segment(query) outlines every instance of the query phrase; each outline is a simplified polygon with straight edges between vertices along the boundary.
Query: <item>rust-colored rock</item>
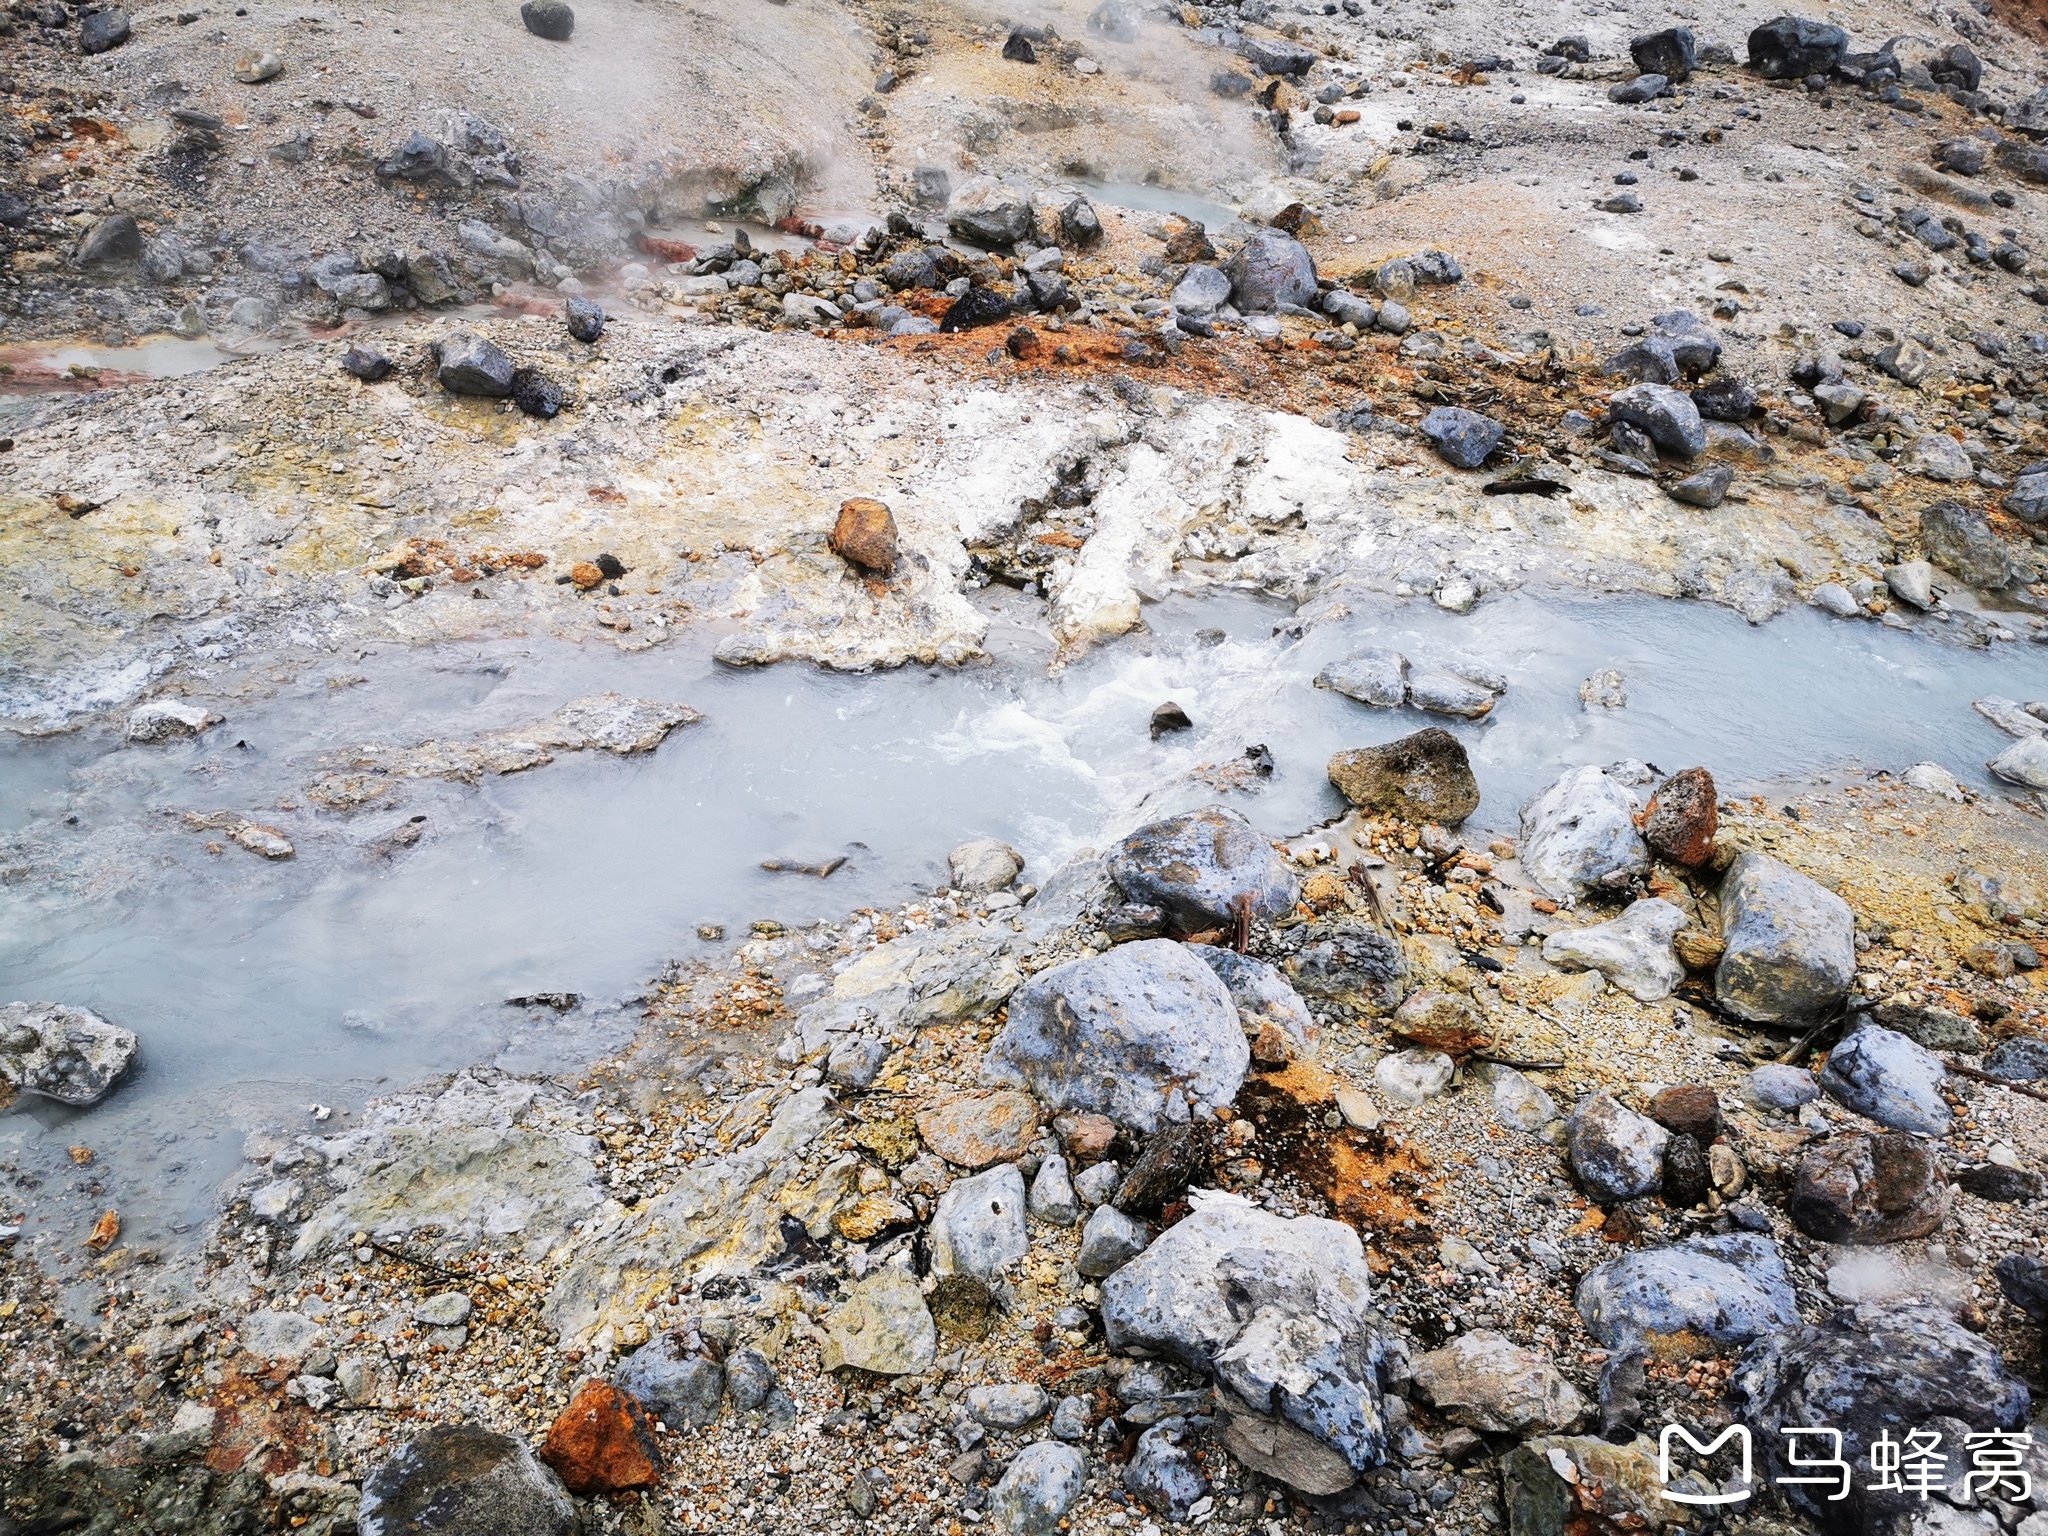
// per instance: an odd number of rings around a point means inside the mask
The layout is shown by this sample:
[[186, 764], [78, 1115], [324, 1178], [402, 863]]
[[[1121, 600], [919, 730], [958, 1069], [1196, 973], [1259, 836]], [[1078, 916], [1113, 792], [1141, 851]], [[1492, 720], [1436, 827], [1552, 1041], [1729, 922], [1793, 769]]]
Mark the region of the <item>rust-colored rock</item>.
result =
[[1690, 970], [1707, 970], [1717, 965], [1725, 952], [1725, 945], [1719, 936], [1702, 929], [1688, 928], [1680, 931], [1673, 939], [1673, 947], [1679, 961]]
[[1019, 327], [1010, 332], [1005, 343], [1009, 355], [1020, 360], [1026, 360], [1038, 356], [1042, 350], [1042, 341], [1039, 333], [1029, 327]]
[[1394, 1033], [1415, 1044], [1456, 1057], [1491, 1048], [1495, 1040], [1494, 1032], [1477, 1009], [1464, 997], [1445, 991], [1423, 991], [1410, 995], [1393, 1014], [1390, 1023]]
[[657, 1482], [662, 1472], [662, 1456], [642, 1407], [636, 1399], [607, 1381], [586, 1381], [549, 1431], [540, 1453], [571, 1492], [581, 1495], [608, 1493], [650, 1486]]
[[602, 585], [605, 579], [602, 569], [595, 562], [579, 561], [572, 565], [569, 574], [572, 582], [578, 590], [588, 591]]
[[1096, 1114], [1065, 1114], [1054, 1121], [1054, 1128], [1068, 1157], [1079, 1165], [1091, 1164], [1107, 1156], [1117, 1134], [1117, 1127], [1107, 1116]]
[[1703, 866], [1711, 856], [1718, 822], [1717, 792], [1711, 773], [1702, 766], [1681, 770], [1659, 785], [1643, 817], [1642, 834], [1657, 856], [1687, 867]]
[[882, 576], [893, 575], [898, 559], [897, 528], [889, 507], [877, 499], [854, 496], [843, 502], [829, 540], [832, 551], [855, 565]]
[[1664, 1089], [1655, 1096], [1650, 1105], [1651, 1118], [1671, 1132], [1693, 1136], [1702, 1148], [1709, 1146], [1720, 1133], [1722, 1122], [1720, 1106], [1713, 1090], [1701, 1084], [1684, 1084]]
[[1183, 221], [1173, 230], [1166, 243], [1164, 255], [1167, 263], [1179, 265], [1214, 261], [1218, 253], [1207, 237], [1204, 225], [1198, 222]]
[[1923, 1237], [1938, 1229], [1948, 1210], [1951, 1198], [1932, 1151], [1914, 1136], [1892, 1132], [1873, 1136], [1852, 1135], [1835, 1138], [1808, 1154], [1800, 1166], [1788, 1212], [1800, 1231], [1826, 1242], [1856, 1244], [1883, 1244]]
[[949, 1163], [969, 1169], [984, 1168], [998, 1162], [1013, 1161], [1024, 1153], [1037, 1129], [1039, 1114], [1037, 1103], [1028, 1093], [1010, 1089], [961, 1094], [938, 1102], [917, 1114], [917, 1128], [926, 1145]]
[[96, 1250], [106, 1250], [118, 1238], [121, 1228], [121, 1220], [117, 1211], [111, 1209], [104, 1212], [98, 1219], [87, 1241], [87, 1245]]

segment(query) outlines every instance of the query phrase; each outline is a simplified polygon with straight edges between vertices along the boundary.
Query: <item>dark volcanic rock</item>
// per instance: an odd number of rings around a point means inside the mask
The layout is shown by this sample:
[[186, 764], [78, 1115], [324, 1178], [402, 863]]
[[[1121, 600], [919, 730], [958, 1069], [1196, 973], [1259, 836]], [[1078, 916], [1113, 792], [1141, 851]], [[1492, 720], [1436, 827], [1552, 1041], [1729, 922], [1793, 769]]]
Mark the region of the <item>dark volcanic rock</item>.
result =
[[1337, 753], [1329, 761], [1328, 776], [1351, 804], [1371, 812], [1455, 826], [1471, 814], [1480, 802], [1479, 790], [1464, 747], [1455, 736], [1438, 727], [1430, 727], [1393, 742]]
[[1148, 1141], [1142, 1153], [1124, 1178], [1111, 1201], [1118, 1209], [1135, 1216], [1155, 1216], [1167, 1205], [1181, 1198], [1203, 1163], [1205, 1152], [1201, 1130], [1189, 1122], [1166, 1125]]
[[1011, 316], [1015, 310], [1012, 302], [992, 288], [977, 285], [969, 287], [947, 310], [940, 323], [941, 333], [952, 333], [997, 323]]
[[1505, 433], [1503, 425], [1489, 417], [1458, 407], [1439, 407], [1429, 411], [1416, 426], [1416, 430], [1431, 443], [1440, 457], [1455, 467], [1476, 470], [1499, 445]]
[[1861, 1244], [1894, 1242], [1927, 1235], [1937, 1228], [1948, 1210], [1950, 1198], [1933, 1155], [1923, 1143], [1909, 1134], [1886, 1133], [1872, 1136], [1853, 1135], [1836, 1138], [1809, 1153], [1800, 1165], [1788, 1213], [1801, 1231], [1827, 1242]]
[[521, 19], [529, 33], [546, 40], [561, 42], [568, 41], [574, 30], [575, 16], [572, 8], [562, 0], [523, 0], [520, 10]]
[[438, 380], [450, 393], [487, 397], [504, 397], [512, 394], [516, 369], [508, 356], [494, 344], [471, 331], [459, 330], [433, 345]]
[[1267, 312], [1284, 303], [1305, 307], [1314, 301], [1318, 293], [1316, 268], [1308, 251], [1298, 240], [1272, 228], [1257, 228], [1223, 266], [1233, 282], [1234, 302], [1244, 312]]
[[2005, 586], [2011, 581], [2011, 560], [2001, 540], [1990, 529], [1984, 511], [1952, 500], [1941, 500], [1927, 507], [1921, 512], [1920, 529], [1926, 559], [1973, 587], [1996, 590]]
[[602, 334], [606, 320], [604, 309], [596, 302], [580, 297], [570, 297], [565, 307], [565, 325], [572, 339], [588, 344], [596, 342]]
[[1015, 28], [1008, 34], [1000, 54], [1006, 60], [1031, 64], [1038, 62], [1038, 56], [1032, 39], [1023, 28]]
[[1803, 17], [1783, 16], [1765, 23], [1750, 32], [1747, 42], [1749, 66], [1768, 79], [1797, 79], [1830, 73], [1841, 60], [1847, 45], [1847, 35], [1840, 27]]
[[126, 11], [117, 6], [89, 14], [81, 18], [79, 36], [81, 51], [89, 56], [107, 52], [128, 41], [131, 35], [131, 22]]
[[552, 419], [563, 409], [565, 398], [563, 388], [533, 368], [519, 368], [513, 374], [511, 396], [518, 409], [528, 415], [544, 419]]
[[359, 1519], [360, 1529], [381, 1536], [567, 1536], [576, 1524], [574, 1505], [555, 1474], [537, 1460], [526, 1442], [467, 1424], [435, 1427], [405, 1443], [364, 1480]]
[[1100, 242], [1105, 233], [1091, 204], [1086, 198], [1077, 197], [1061, 209], [1058, 215], [1062, 244], [1085, 248]]
[[1658, 786], [1645, 813], [1642, 828], [1644, 839], [1658, 856], [1687, 867], [1699, 867], [1710, 857], [1718, 827], [1718, 793], [1710, 771], [1702, 766], [1680, 770]]
[[1684, 81], [1697, 66], [1696, 43], [1691, 29], [1682, 26], [1638, 36], [1630, 44], [1631, 57], [1641, 73], [1662, 75], [1673, 81]]
[[77, 246], [77, 260], [80, 266], [87, 266], [135, 261], [143, 255], [144, 243], [136, 218], [128, 214], [112, 214], [98, 218], [87, 230]]
[[365, 343], [350, 345], [341, 359], [341, 366], [344, 371], [365, 382], [379, 382], [392, 372], [394, 365], [391, 359], [379, 349]]
[[[1868, 1303], [1840, 1311], [1819, 1325], [1791, 1328], [1762, 1338], [1745, 1352], [1730, 1383], [1728, 1405], [1735, 1422], [1748, 1424], [1755, 1438], [1758, 1479], [1771, 1478], [1795, 1511], [1834, 1536], [1886, 1531], [1923, 1507], [1919, 1495], [1871, 1487], [1880, 1479], [1863, 1475], [1872, 1445], [1883, 1434], [1896, 1444], [1937, 1417], [1957, 1419], [1974, 1431], [2023, 1429], [2028, 1422], [2029, 1390], [2005, 1366], [1995, 1347], [1958, 1324], [1938, 1307], [1922, 1304]], [[1857, 1470], [1844, 1499], [1829, 1499], [1837, 1485], [1805, 1485], [1784, 1481], [1799, 1474], [1786, 1460], [1789, 1447], [1800, 1446], [1804, 1457], [1829, 1454], [1813, 1450], [1814, 1437], [1788, 1440], [1785, 1427], [1825, 1426], [1842, 1432], [1839, 1456]]]

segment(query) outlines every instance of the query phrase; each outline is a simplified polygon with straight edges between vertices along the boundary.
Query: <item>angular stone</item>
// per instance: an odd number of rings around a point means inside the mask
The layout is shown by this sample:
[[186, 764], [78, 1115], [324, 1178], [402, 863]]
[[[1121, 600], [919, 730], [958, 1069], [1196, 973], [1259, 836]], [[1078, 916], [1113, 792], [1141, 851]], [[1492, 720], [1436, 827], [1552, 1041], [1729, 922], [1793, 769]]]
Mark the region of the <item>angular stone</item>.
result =
[[989, 1507], [995, 1528], [1003, 1536], [1058, 1536], [1065, 1516], [1081, 1496], [1086, 1478], [1086, 1458], [1077, 1448], [1054, 1441], [1040, 1441], [1017, 1453], [991, 1493]]
[[1659, 784], [1645, 812], [1642, 828], [1643, 838], [1658, 856], [1687, 867], [1698, 867], [1711, 857], [1714, 837], [1718, 829], [1718, 795], [1712, 775], [1704, 766], [1681, 770]]
[[1505, 434], [1504, 426], [1494, 419], [1463, 408], [1438, 406], [1432, 409], [1416, 424], [1415, 430], [1429, 441], [1439, 456], [1454, 467], [1470, 470], [1479, 468], [1500, 444]]
[[1802, 79], [1812, 75], [1829, 75], [1841, 60], [1848, 43], [1847, 34], [1839, 27], [1805, 17], [1786, 16], [1766, 22], [1751, 31], [1747, 40], [1748, 64], [1766, 79]]
[[1191, 1447], [1197, 1437], [1186, 1419], [1175, 1415], [1147, 1429], [1140, 1437], [1123, 1475], [1123, 1486], [1147, 1508], [1173, 1522], [1187, 1521], [1194, 1506], [1210, 1492], [1210, 1483]]
[[220, 715], [176, 699], [159, 699], [139, 706], [129, 714], [124, 731], [124, 738], [131, 743], [153, 743], [201, 733], [223, 719]]
[[[1835, 1532], [1878, 1532], [1905, 1528], [1905, 1517], [1931, 1507], [1918, 1494], [1872, 1487], [1882, 1479], [1861, 1474], [1880, 1435], [1897, 1444], [1937, 1419], [1960, 1420], [1966, 1430], [2020, 1431], [2027, 1425], [2031, 1404], [2027, 1386], [2005, 1366], [1996, 1345], [1960, 1325], [1940, 1306], [1873, 1302], [1846, 1308], [1818, 1325], [1791, 1328], [1761, 1337], [1741, 1358], [1729, 1387], [1728, 1407], [1734, 1421], [1750, 1426], [1757, 1452], [1756, 1478], [1771, 1480], [1799, 1519]], [[1785, 1428], [1824, 1426], [1841, 1431], [1840, 1457], [1857, 1470], [1842, 1502], [1827, 1499], [1837, 1488], [1791, 1483], [1802, 1472], [1787, 1462], [1787, 1449], [1815, 1437], [1787, 1438]], [[1943, 1437], [1951, 1475], [1964, 1465], [1953, 1440]]]
[[1229, 991], [1255, 1059], [1270, 1065], [1315, 1058], [1319, 1028], [1299, 994], [1278, 970], [1266, 962], [1219, 945], [1192, 946], [1194, 953], [1210, 966]]
[[1744, 1079], [1743, 1096], [1753, 1107], [1773, 1112], [1790, 1113], [1819, 1096], [1819, 1088], [1811, 1072], [1804, 1069], [1778, 1064], [1766, 1064], [1755, 1069]]
[[1097, 1206], [1084, 1227], [1075, 1263], [1077, 1272], [1097, 1279], [1110, 1275], [1144, 1251], [1150, 1240], [1147, 1226], [1106, 1202]]
[[1638, 72], [1659, 74], [1675, 81], [1684, 81], [1697, 66], [1697, 54], [1694, 36], [1690, 28], [1679, 26], [1637, 36], [1630, 42], [1630, 54]]
[[1371, 1016], [1386, 1015], [1398, 1007], [1406, 992], [1406, 961], [1399, 944], [1378, 929], [1357, 924], [1319, 923], [1305, 930], [1303, 946], [1285, 962], [1285, 970], [1302, 994]]
[[402, 1444], [364, 1480], [357, 1524], [367, 1536], [567, 1536], [577, 1527], [575, 1506], [554, 1472], [537, 1459], [527, 1442], [470, 1424], [434, 1426]]
[[1797, 1300], [1775, 1243], [1767, 1236], [1733, 1233], [1687, 1239], [1674, 1245], [1624, 1254], [1595, 1267], [1580, 1283], [1574, 1301], [1589, 1333], [1611, 1350], [1692, 1333], [1724, 1346], [1741, 1345], [1799, 1322]]
[[565, 327], [572, 339], [587, 344], [594, 344], [602, 335], [606, 319], [605, 310], [597, 302], [575, 295], [566, 302], [564, 312]]
[[1043, 1158], [1030, 1186], [1027, 1202], [1029, 1214], [1034, 1218], [1057, 1226], [1071, 1226], [1080, 1218], [1081, 1204], [1073, 1185], [1065, 1158], [1056, 1153]]
[[2048, 737], [2032, 736], [2020, 740], [1987, 762], [1987, 768], [1996, 777], [2004, 781], [2039, 791], [2048, 791]]
[[1666, 998], [1684, 979], [1684, 968], [1673, 951], [1672, 939], [1688, 922], [1683, 910], [1657, 897], [1634, 901], [1619, 918], [1587, 928], [1560, 930], [1545, 939], [1541, 952], [1547, 962], [1567, 969], [1596, 970], [1640, 1001], [1649, 1002]]
[[977, 245], [1005, 249], [1035, 232], [1036, 221], [1028, 190], [989, 175], [972, 178], [953, 193], [945, 215], [950, 232]]
[[1185, 1194], [1192, 1178], [1203, 1165], [1206, 1150], [1202, 1134], [1192, 1124], [1169, 1124], [1153, 1135], [1120, 1184], [1111, 1203], [1128, 1214], [1153, 1217]]
[[1229, 928], [1235, 919], [1234, 903], [1248, 897], [1255, 918], [1274, 918], [1293, 908], [1300, 884], [1269, 841], [1236, 812], [1213, 806], [1141, 827], [1120, 842], [1110, 859], [1110, 873], [1129, 901], [1161, 907], [1186, 932]]
[[136, 261], [144, 254], [144, 243], [139, 225], [133, 216], [125, 213], [104, 215], [94, 220], [80, 239], [76, 252], [76, 260], [81, 267]]
[[553, 1468], [570, 1492], [582, 1495], [615, 1493], [655, 1485], [664, 1467], [661, 1450], [639, 1402], [610, 1382], [586, 1381], [549, 1430], [539, 1456]]
[[93, 1105], [105, 1096], [130, 1067], [139, 1049], [138, 1037], [89, 1010], [55, 1003], [20, 1001], [0, 1007], [0, 1081], [14, 1090], [76, 1107]]
[[1028, 1148], [1039, 1123], [1038, 1106], [1028, 1093], [999, 1089], [954, 1095], [923, 1107], [915, 1117], [919, 1133], [926, 1145], [946, 1161], [973, 1171], [994, 1163], [1015, 1161]]
[[1456, 827], [1480, 805], [1479, 790], [1463, 744], [1442, 728], [1430, 727], [1393, 742], [1336, 753], [1329, 761], [1328, 777], [1351, 804], [1372, 813]]
[[1873, 1136], [1853, 1135], [1834, 1138], [1809, 1153], [1800, 1164], [1788, 1212], [1798, 1229], [1823, 1241], [1854, 1244], [1892, 1243], [1925, 1236], [1937, 1229], [1949, 1209], [1950, 1195], [1931, 1150], [1914, 1136], [1890, 1132]]
[[1283, 303], [1303, 307], [1314, 304], [1318, 294], [1316, 264], [1302, 243], [1277, 229], [1263, 227], [1255, 229], [1223, 267], [1233, 283], [1233, 299], [1238, 309], [1246, 313], [1270, 312]]
[[1647, 434], [1660, 450], [1680, 457], [1693, 458], [1707, 447], [1706, 433], [1698, 409], [1689, 396], [1666, 385], [1643, 382], [1618, 391], [1607, 401], [1610, 418], [1629, 423]]
[[919, 1374], [929, 1369], [936, 1354], [936, 1328], [917, 1280], [893, 1264], [886, 1264], [866, 1278], [855, 1283], [825, 1319], [826, 1341], [821, 1350], [821, 1365], [827, 1372], [845, 1366], [890, 1376]]
[[1902, 1033], [1868, 1023], [1852, 1031], [1834, 1047], [1818, 1077], [1818, 1085], [1846, 1107], [1893, 1130], [1945, 1136], [1954, 1117], [1940, 1090], [1947, 1072], [1940, 1060]]
[[1682, 1084], [1659, 1091], [1650, 1104], [1651, 1117], [1672, 1132], [1694, 1136], [1703, 1146], [1710, 1145], [1722, 1130], [1722, 1116], [1717, 1097], [1712, 1089], [1702, 1084]]
[[1408, 683], [1408, 702], [1418, 709], [1469, 719], [1479, 719], [1490, 713], [1497, 700], [1499, 691], [1444, 668], [1425, 668], [1411, 672]]
[[1481, 1065], [1482, 1080], [1489, 1086], [1496, 1117], [1504, 1123], [1533, 1135], [1543, 1134], [1560, 1119], [1558, 1108], [1549, 1094], [1516, 1069], [1495, 1063]]
[[1003, 1164], [971, 1177], [956, 1180], [941, 1197], [930, 1226], [931, 1272], [941, 1277], [964, 1274], [992, 1285], [1008, 1266], [1024, 1256], [1029, 1246], [1025, 1217], [1027, 1197], [1022, 1175], [1014, 1164]]
[[2001, 539], [1990, 529], [1984, 510], [1943, 499], [1921, 510], [1920, 533], [1926, 559], [1973, 588], [1992, 590], [2004, 588], [2012, 580], [2012, 559]]
[[1150, 1134], [1163, 1122], [1187, 1119], [1194, 1108], [1227, 1106], [1234, 1100], [1251, 1058], [1231, 995], [1215, 973], [1178, 943], [1148, 939], [1038, 973], [1011, 998], [1008, 1022], [989, 1050], [984, 1071], [993, 1080], [1025, 1086], [1051, 1108], [1105, 1113], [1124, 1128]]
[[1495, 1331], [1478, 1330], [1460, 1335], [1443, 1348], [1416, 1357], [1412, 1363], [1416, 1390], [1452, 1422], [1490, 1433], [1554, 1432], [1571, 1428], [1585, 1415], [1587, 1404], [1547, 1355], [1519, 1346]]
[[899, 557], [897, 528], [891, 510], [884, 502], [868, 497], [851, 497], [842, 503], [829, 539], [829, 547], [843, 559], [867, 571], [886, 577], [894, 573]]
[[513, 392], [515, 367], [510, 358], [496, 345], [471, 331], [457, 330], [432, 346], [437, 365], [437, 379], [443, 388], [454, 394], [485, 397], [508, 397]]
[[1654, 1122], [1629, 1110], [1604, 1091], [1581, 1100], [1567, 1123], [1568, 1150], [1573, 1173], [1587, 1193], [1600, 1204], [1614, 1204], [1656, 1192], [1661, 1185], [1664, 1147], [1669, 1134]]
[[948, 854], [948, 866], [953, 886], [957, 889], [974, 893], [991, 892], [1007, 888], [1015, 882], [1023, 867], [1023, 857], [1013, 848], [996, 838], [980, 838], [961, 844]]
[[1647, 870], [1649, 856], [1634, 823], [1634, 805], [1622, 788], [1599, 766], [1571, 769], [1536, 794], [1522, 807], [1520, 848], [1523, 867], [1542, 892], [1556, 901], [1571, 903], [1590, 890], [1623, 888]]
[[717, 1418], [724, 1386], [724, 1370], [717, 1362], [684, 1349], [674, 1335], [661, 1335], [626, 1358], [614, 1375], [615, 1384], [664, 1421], [671, 1430], [708, 1424]]
[[1721, 1006], [1741, 1018], [1769, 1024], [1814, 1018], [1840, 1001], [1854, 977], [1854, 916], [1842, 898], [1768, 855], [1747, 851], [1731, 864], [1721, 884], [1722, 934], [1726, 948], [1715, 973], [1716, 995]]
[[1405, 1107], [1415, 1107], [1446, 1090], [1456, 1069], [1452, 1059], [1444, 1053], [1420, 1048], [1411, 1048], [1387, 1054], [1374, 1065], [1373, 1083], [1385, 1099]]
[[1447, 991], [1425, 990], [1411, 994], [1393, 1014], [1389, 1025], [1394, 1034], [1425, 1049], [1459, 1057], [1492, 1048], [1496, 1040], [1496, 1032], [1467, 997]]

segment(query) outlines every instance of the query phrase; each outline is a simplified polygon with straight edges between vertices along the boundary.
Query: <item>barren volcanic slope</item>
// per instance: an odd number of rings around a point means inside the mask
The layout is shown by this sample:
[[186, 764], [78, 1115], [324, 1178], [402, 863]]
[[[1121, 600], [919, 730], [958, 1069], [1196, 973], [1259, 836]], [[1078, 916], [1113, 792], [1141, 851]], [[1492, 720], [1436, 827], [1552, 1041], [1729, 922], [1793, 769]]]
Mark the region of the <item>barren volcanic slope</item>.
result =
[[[2048, 1530], [2048, 1017], [2039, 948], [2048, 937], [2048, 30], [2029, 12], [1856, 0], [1823, 14], [1407, 0], [962, 9], [921, 0], [441, 0], [427, 7], [3, 0], [0, 26], [0, 1532], [540, 1535], [695, 1532], [1588, 1536], [1709, 1529], [1839, 1536], [2043, 1536]], [[1840, 1497], [1817, 1484], [1797, 1429], [1838, 1431]], [[1732, 1423], [1754, 1436], [1755, 1482], [1696, 1447]]]

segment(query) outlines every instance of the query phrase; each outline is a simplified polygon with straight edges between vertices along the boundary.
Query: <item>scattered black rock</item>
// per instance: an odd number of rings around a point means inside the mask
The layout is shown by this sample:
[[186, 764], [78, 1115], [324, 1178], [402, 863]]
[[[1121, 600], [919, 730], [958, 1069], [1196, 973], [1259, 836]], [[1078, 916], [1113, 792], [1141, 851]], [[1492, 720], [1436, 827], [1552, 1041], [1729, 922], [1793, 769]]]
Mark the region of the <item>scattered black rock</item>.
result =
[[461, 330], [433, 344], [432, 351], [437, 364], [437, 379], [444, 389], [454, 394], [487, 397], [511, 396], [515, 386], [515, 367], [510, 358], [494, 344], [471, 331]]
[[85, 15], [81, 18], [79, 36], [81, 51], [88, 56], [110, 51], [128, 41], [131, 35], [131, 21], [126, 11], [117, 6]]
[[574, 30], [575, 20], [573, 9], [562, 0], [523, 0], [520, 10], [521, 19], [529, 33], [546, 40], [564, 42], [569, 40]]
[[562, 388], [537, 370], [530, 368], [518, 368], [512, 376], [511, 397], [519, 410], [528, 415], [551, 420], [560, 413], [565, 403], [565, 395]]
[[580, 297], [570, 297], [565, 307], [565, 323], [570, 336], [577, 342], [594, 343], [601, 337], [606, 321], [605, 310], [594, 301]]
[[973, 284], [948, 308], [940, 323], [941, 333], [952, 333], [997, 323], [1012, 315], [1014, 307], [1011, 301], [992, 288]]
[[1172, 701], [1167, 701], [1156, 708], [1150, 717], [1150, 736], [1155, 740], [1167, 733], [1191, 729], [1193, 723], [1182, 707]]
[[1847, 46], [1847, 34], [1839, 27], [1804, 17], [1785, 16], [1771, 20], [1753, 30], [1747, 40], [1749, 66], [1768, 79], [1800, 79], [1814, 75], [1826, 76], [1841, 62]]
[[394, 364], [391, 358], [375, 347], [361, 343], [350, 345], [341, 358], [341, 369], [358, 379], [373, 383], [386, 378], [393, 370]]
[[1630, 45], [1631, 56], [1641, 74], [1665, 76], [1672, 81], [1684, 81], [1697, 66], [1697, 53], [1694, 35], [1688, 27], [1673, 27], [1634, 38]]

